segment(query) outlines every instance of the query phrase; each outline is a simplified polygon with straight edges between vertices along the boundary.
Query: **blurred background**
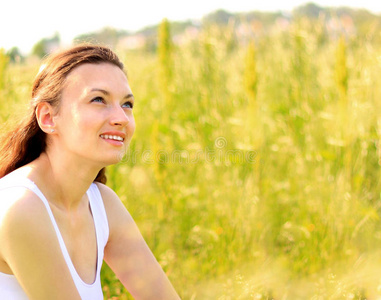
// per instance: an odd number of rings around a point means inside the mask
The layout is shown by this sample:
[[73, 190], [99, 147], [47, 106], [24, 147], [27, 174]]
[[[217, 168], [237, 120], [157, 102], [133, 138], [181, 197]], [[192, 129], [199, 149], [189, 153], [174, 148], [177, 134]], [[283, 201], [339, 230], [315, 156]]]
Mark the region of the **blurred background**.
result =
[[[37, 0], [27, 2], [15, 1], [2, 4], [0, 23], [0, 120], [4, 131], [26, 110], [30, 97], [31, 85], [43, 58], [53, 51], [83, 41], [105, 44], [115, 50], [124, 62], [136, 101], [134, 109], [137, 129], [128, 153], [120, 164], [108, 168], [108, 185], [115, 190], [136, 221], [148, 244], [183, 299], [381, 299], [381, 226], [380, 165], [381, 143], [381, 1], [316, 1], [312, 4], [301, 1], [211, 1], [183, 3], [179, 1], [139, 2], [129, 4], [121, 1], [68, 1], [58, 4]], [[105, 265], [102, 270], [105, 299], [132, 299]]]

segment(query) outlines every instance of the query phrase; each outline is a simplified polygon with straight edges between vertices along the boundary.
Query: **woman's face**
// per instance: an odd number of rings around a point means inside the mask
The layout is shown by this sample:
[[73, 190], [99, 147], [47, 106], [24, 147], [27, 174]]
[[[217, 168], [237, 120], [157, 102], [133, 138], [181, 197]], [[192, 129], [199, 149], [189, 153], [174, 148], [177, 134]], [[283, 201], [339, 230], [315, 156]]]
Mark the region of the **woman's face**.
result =
[[54, 117], [59, 151], [65, 151], [75, 159], [83, 159], [93, 162], [101, 167], [118, 162], [122, 159], [135, 130], [135, 123], [132, 108], [134, 104], [134, 99], [125, 74], [118, 67], [108, 63], [99, 64], [84, 64], [77, 67], [70, 72], [66, 79], [61, 98], [61, 103], [57, 115]]

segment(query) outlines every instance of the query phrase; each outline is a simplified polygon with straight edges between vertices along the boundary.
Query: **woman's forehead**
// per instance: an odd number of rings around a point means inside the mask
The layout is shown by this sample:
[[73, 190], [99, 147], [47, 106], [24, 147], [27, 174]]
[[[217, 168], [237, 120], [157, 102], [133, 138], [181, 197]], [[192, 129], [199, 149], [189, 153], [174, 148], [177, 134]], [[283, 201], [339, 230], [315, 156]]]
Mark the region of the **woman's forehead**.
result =
[[78, 66], [73, 69], [67, 76], [67, 78], [72, 77], [84, 77], [88, 79], [104, 79], [111, 75], [116, 76], [122, 77], [123, 79], [127, 79], [123, 71], [117, 66], [110, 63], [86, 63]]
[[72, 70], [68, 75], [65, 81], [65, 88], [77, 88], [84, 89], [101, 88], [108, 87], [114, 89], [127, 88], [129, 89], [127, 78], [123, 71], [118, 67], [112, 64], [108, 63], [92, 64], [88, 63], [79, 66]]

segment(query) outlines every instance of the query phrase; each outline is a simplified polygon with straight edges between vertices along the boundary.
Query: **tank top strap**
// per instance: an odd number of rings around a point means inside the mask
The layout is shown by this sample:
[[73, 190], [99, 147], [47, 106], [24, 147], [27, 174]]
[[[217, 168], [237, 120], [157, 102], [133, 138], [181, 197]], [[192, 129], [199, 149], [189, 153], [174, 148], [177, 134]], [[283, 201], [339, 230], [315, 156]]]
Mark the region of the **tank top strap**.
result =
[[100, 243], [100, 249], [103, 250], [107, 243], [109, 235], [109, 228], [107, 214], [104, 205], [102, 197], [98, 187], [95, 183], [92, 183], [90, 187], [87, 192], [90, 204], [91, 209], [95, 223], [97, 235], [97, 238]]
[[19, 178], [19, 185], [29, 189], [35, 193], [40, 199], [43, 203], [45, 207], [50, 218], [51, 222], [53, 226], [64, 258], [72, 276], [77, 274], [77, 273], [72, 262], [64, 241], [58, 226], [55, 219], [52, 211], [48, 201], [44, 195], [33, 181], [25, 177], [26, 178]]

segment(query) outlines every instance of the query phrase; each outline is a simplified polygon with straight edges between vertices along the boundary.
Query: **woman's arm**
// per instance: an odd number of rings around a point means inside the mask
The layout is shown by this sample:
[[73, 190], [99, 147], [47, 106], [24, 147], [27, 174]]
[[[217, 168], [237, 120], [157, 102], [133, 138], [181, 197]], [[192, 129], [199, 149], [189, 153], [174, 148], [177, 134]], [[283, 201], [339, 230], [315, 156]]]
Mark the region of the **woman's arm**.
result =
[[167, 277], [149, 248], [132, 218], [116, 194], [110, 189], [104, 185], [98, 184], [100, 190], [104, 201], [109, 223], [110, 233], [108, 242], [106, 246], [104, 258], [106, 262], [115, 273], [125, 287], [136, 300], [147, 299], [164, 300], [180, 299]]
[[8, 189], [0, 192], [1, 209], [0, 218], [0, 256], [10, 268], [30, 300], [71, 299], [81, 300], [63, 257], [55, 232], [45, 207], [41, 201], [35, 194], [28, 190], [22, 190], [18, 189]]

